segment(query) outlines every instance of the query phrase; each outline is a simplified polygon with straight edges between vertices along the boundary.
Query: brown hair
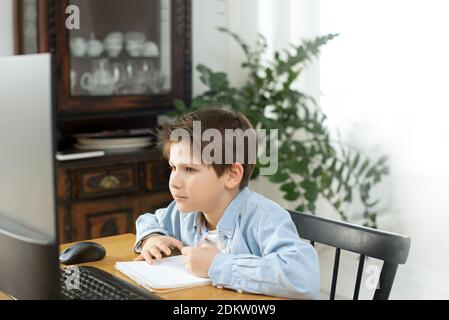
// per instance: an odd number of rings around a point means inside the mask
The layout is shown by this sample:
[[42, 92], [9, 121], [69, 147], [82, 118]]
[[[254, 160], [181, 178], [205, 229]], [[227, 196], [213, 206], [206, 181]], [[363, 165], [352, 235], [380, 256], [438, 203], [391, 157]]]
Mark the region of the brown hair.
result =
[[[201, 124], [201, 137], [206, 130], [211, 129], [215, 129], [219, 131], [224, 138], [226, 129], [236, 130], [241, 129], [243, 132], [249, 129], [256, 133], [248, 118], [240, 112], [232, 110], [227, 110], [215, 108], [207, 108], [184, 115], [175, 121], [165, 123], [158, 133], [159, 146], [161, 149], [165, 158], [169, 159], [170, 155], [170, 149], [171, 143], [175, 142], [170, 139], [172, 132], [177, 129], [183, 129], [187, 131], [189, 135], [191, 145], [193, 145], [193, 122], [198, 120]], [[247, 186], [254, 169], [254, 161], [248, 161], [252, 158], [248, 155], [249, 145], [249, 139], [244, 139], [243, 163], [241, 163], [244, 170], [240, 188]], [[220, 163], [220, 164], [212, 162], [211, 165], [219, 178], [221, 177], [226, 169], [231, 167], [231, 164]], [[233, 162], [235, 163], [237, 158], [235, 138], [234, 137], [233, 150]], [[203, 142], [201, 138], [201, 146], [199, 150], [203, 150], [210, 142]], [[221, 145], [222, 155], [222, 160], [224, 158], [225, 147], [224, 149], [225, 142], [223, 141]], [[257, 141], [255, 148], [257, 151]]]

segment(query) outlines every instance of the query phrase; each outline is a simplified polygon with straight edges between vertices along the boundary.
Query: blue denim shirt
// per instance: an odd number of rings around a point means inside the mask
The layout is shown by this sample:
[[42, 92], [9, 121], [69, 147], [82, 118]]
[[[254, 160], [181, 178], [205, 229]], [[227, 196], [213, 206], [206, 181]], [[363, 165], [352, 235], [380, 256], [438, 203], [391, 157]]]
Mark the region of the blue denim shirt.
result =
[[[225, 249], [214, 258], [209, 270], [209, 276], [214, 285], [251, 293], [299, 299], [319, 299], [319, 265], [317, 253], [310, 244], [300, 239], [296, 227], [291, 219], [290, 214], [276, 203], [245, 187], [240, 192], [231, 202], [226, 209], [217, 227], [221, 239], [225, 245]], [[176, 202], [172, 202], [167, 208], [159, 209], [153, 214], [148, 213], [140, 216], [136, 222], [137, 234], [134, 251], [140, 252], [141, 241], [150, 234], [159, 233], [176, 238], [181, 241], [187, 246], [196, 246], [201, 239], [203, 214], [200, 212], [182, 213], [176, 208]]]

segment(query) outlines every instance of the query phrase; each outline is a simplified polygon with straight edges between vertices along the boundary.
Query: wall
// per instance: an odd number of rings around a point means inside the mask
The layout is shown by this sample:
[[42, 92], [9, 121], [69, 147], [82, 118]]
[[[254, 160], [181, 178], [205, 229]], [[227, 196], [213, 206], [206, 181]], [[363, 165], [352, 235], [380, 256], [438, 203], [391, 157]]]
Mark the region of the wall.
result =
[[[230, 81], [234, 85], [238, 85], [244, 82], [240, 65], [244, 57], [243, 53], [240, 48], [231, 40], [229, 36], [217, 30], [218, 27], [225, 27], [232, 31], [237, 32], [247, 41], [251, 43], [255, 40], [257, 33], [258, 21], [257, 16], [258, 0], [248, 0], [244, 1], [234, 0], [192, 0], [193, 24], [193, 33], [192, 37], [193, 47], [193, 69], [200, 63], [206, 65], [214, 70], [228, 72]], [[193, 75], [194, 90], [194, 94], [200, 94], [206, 88], [201, 84], [196, 69]]]

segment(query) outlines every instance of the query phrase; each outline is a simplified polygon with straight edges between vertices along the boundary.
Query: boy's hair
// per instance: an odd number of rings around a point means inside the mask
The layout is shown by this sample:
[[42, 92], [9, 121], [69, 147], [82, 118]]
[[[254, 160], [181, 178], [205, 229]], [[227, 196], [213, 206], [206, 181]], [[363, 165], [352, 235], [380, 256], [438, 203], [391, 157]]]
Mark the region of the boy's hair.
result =
[[[221, 136], [225, 137], [225, 130], [228, 129], [236, 130], [240, 129], [244, 132], [249, 129], [255, 132], [253, 127], [247, 117], [238, 111], [221, 109], [215, 107], [207, 108], [184, 115], [175, 121], [165, 123], [162, 128], [158, 130], [158, 143], [165, 158], [169, 159], [170, 155], [170, 147], [172, 143], [177, 143], [177, 141], [171, 141], [171, 135], [174, 130], [183, 129], [187, 131], [190, 137], [190, 144], [193, 145], [193, 126], [194, 122], [199, 121], [201, 125], [201, 142], [200, 151], [211, 142], [202, 142], [203, 132], [209, 129], [215, 129], [219, 131]], [[252, 158], [247, 154], [250, 149], [248, 145], [250, 139], [244, 139], [244, 149], [243, 154], [244, 160], [242, 164], [244, 170], [242, 180], [240, 185], [240, 189], [248, 185], [251, 176], [254, 170], [254, 163], [248, 160]], [[221, 177], [227, 168], [230, 168], [232, 164], [227, 164], [223, 161], [219, 163], [212, 162], [211, 165], [219, 178]], [[235, 137], [233, 147], [233, 163], [237, 162]], [[223, 138], [221, 147], [222, 153], [222, 159], [225, 159], [225, 139]], [[256, 151], [257, 149], [257, 140], [256, 142]]]

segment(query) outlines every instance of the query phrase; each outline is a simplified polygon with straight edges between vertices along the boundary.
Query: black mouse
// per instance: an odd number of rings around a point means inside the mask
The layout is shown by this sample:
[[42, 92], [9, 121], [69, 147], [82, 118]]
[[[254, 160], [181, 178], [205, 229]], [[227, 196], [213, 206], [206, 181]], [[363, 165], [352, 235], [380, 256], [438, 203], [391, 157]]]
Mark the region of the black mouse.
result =
[[94, 261], [100, 260], [104, 258], [106, 254], [106, 251], [104, 247], [97, 243], [91, 242], [79, 242], [66, 249], [60, 253], [59, 259], [61, 263], [68, 265], [76, 264]]

